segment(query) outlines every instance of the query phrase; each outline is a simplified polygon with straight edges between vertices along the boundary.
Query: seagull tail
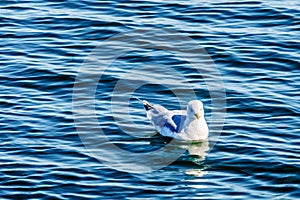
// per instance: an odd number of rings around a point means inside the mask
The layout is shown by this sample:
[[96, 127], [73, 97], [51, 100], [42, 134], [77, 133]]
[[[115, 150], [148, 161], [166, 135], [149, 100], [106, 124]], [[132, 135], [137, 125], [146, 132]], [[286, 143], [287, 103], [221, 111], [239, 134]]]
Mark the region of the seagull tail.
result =
[[147, 111], [151, 109], [152, 109], [152, 107], [146, 100], [142, 100], [138, 98], [135, 98], [142, 102], [146, 110]]

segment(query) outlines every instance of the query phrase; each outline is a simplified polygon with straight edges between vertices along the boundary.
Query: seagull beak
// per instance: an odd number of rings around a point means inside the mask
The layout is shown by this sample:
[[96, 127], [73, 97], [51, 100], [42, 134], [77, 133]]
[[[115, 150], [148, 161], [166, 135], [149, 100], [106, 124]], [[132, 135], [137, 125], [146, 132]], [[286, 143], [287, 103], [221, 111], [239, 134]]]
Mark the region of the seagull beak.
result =
[[201, 117], [199, 113], [197, 112], [195, 115], [198, 120], [200, 117]]

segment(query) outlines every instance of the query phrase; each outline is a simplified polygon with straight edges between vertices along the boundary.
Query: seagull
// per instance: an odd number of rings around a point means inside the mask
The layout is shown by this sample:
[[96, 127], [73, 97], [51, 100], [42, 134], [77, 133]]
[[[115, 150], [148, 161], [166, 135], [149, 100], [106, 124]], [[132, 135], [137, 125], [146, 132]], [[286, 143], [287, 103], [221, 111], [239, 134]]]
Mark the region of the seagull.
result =
[[190, 141], [203, 141], [207, 140], [209, 131], [204, 115], [203, 103], [198, 100], [193, 100], [188, 103], [186, 110], [176, 110], [170, 111], [164, 107], [160, 105], [153, 105], [149, 104], [146, 100], [142, 100], [138, 99], [143, 103], [146, 111], [147, 117], [151, 122], [157, 131], [163, 136], [169, 137], [181, 140]]

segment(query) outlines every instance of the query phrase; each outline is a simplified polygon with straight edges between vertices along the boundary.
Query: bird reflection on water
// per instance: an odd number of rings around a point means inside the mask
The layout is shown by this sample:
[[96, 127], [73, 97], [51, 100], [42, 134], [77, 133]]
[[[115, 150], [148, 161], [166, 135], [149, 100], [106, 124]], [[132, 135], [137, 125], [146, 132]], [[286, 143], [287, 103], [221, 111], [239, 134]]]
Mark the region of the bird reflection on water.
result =
[[[156, 146], [164, 147], [168, 149], [170, 154], [172, 154], [172, 148], [174, 153], [178, 153], [177, 152], [178, 149], [186, 149], [186, 150], [173, 164], [177, 165], [181, 165], [185, 166], [186, 169], [185, 169], [184, 173], [188, 175], [199, 177], [203, 176], [206, 172], [207, 165], [205, 164], [205, 160], [210, 148], [208, 139], [204, 141], [198, 142], [191, 142], [173, 139], [173, 138], [161, 136], [158, 132], [151, 140], [150, 145], [158, 147]], [[172, 145], [171, 143], [172, 140]]]

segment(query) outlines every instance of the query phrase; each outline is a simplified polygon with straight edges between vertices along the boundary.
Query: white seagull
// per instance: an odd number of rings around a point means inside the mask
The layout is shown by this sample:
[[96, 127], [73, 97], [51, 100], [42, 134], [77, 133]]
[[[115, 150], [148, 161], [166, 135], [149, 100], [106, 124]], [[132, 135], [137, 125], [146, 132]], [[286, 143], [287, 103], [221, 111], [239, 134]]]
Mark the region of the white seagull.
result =
[[150, 105], [146, 100], [141, 100], [143, 103], [146, 110], [147, 116], [158, 132], [163, 136], [170, 137], [181, 140], [198, 141], [202, 141], [207, 140], [209, 131], [204, 115], [203, 103], [198, 100], [193, 100], [188, 103], [186, 110], [178, 110], [170, 111], [162, 106], [158, 105]]

